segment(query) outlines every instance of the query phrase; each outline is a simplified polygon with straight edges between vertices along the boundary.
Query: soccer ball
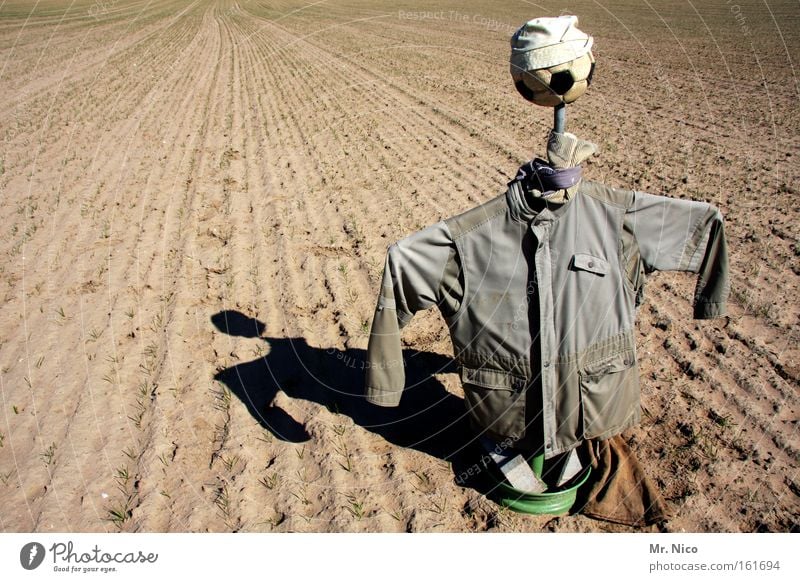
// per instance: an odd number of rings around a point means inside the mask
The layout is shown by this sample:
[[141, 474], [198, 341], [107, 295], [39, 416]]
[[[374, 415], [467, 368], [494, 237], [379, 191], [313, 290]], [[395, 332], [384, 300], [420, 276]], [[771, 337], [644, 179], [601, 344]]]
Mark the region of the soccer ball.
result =
[[595, 66], [595, 59], [590, 51], [577, 59], [548, 68], [526, 71], [512, 65], [511, 72], [515, 86], [520, 94], [527, 100], [542, 106], [554, 107], [562, 103], [568, 104], [573, 102], [585, 93], [591, 81]]

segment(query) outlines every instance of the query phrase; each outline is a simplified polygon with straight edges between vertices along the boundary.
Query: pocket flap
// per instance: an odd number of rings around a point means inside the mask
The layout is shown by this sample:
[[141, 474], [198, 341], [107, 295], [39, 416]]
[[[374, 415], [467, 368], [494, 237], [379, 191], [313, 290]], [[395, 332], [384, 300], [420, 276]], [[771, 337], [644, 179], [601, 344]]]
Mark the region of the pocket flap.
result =
[[603, 276], [609, 272], [609, 263], [604, 259], [587, 254], [581, 253], [573, 255], [572, 265], [574, 269], [578, 269], [594, 273]]
[[626, 370], [632, 367], [635, 363], [635, 356], [633, 352], [627, 351], [586, 364], [581, 373], [586, 376], [601, 376], [612, 373]]
[[526, 383], [524, 378], [504, 371], [481, 368], [480, 369], [474, 368], [462, 367], [461, 372], [461, 377], [462, 383], [478, 386], [491, 389], [520, 390], [524, 388]]

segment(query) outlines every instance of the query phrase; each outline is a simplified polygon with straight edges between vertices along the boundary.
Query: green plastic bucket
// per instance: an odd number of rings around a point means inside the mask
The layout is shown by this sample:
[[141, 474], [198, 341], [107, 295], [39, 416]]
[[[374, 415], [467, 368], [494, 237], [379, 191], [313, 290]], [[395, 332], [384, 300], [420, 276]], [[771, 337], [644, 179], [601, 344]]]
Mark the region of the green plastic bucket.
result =
[[[566, 513], [570, 510], [576, 501], [577, 491], [587, 480], [591, 472], [591, 466], [586, 466], [580, 472], [561, 488], [549, 489], [540, 493], [531, 493], [514, 488], [496, 471], [492, 471], [496, 482], [500, 504], [516, 512], [531, 514], [549, 514], [556, 515]], [[541, 477], [544, 463], [544, 455], [537, 455], [529, 461], [537, 477]]]

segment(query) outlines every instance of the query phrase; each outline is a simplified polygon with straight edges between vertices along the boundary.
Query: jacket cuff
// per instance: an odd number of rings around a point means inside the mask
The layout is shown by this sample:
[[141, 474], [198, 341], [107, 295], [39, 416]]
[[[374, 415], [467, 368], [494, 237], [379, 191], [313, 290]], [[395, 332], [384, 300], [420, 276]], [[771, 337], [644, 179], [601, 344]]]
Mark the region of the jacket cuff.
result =
[[720, 317], [727, 315], [727, 306], [725, 302], [709, 302], [707, 303], [697, 303], [694, 307], [694, 319], [710, 319]]
[[366, 389], [366, 401], [372, 404], [384, 407], [394, 407], [398, 406], [402, 395], [402, 391], [392, 390], [383, 390], [375, 387], [367, 386]]

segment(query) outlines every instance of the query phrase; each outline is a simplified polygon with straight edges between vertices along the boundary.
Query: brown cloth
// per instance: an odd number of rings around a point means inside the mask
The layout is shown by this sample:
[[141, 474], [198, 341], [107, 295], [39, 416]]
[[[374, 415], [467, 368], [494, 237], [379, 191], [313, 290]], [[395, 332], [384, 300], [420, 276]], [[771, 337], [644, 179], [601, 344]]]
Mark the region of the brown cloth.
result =
[[634, 453], [620, 434], [605, 440], [590, 439], [583, 442], [579, 449], [579, 454], [584, 464], [591, 464], [592, 472], [587, 482], [580, 491], [572, 512], [607, 521], [637, 527], [650, 525], [665, 521], [671, 517], [659, 490], [646, 475]]

